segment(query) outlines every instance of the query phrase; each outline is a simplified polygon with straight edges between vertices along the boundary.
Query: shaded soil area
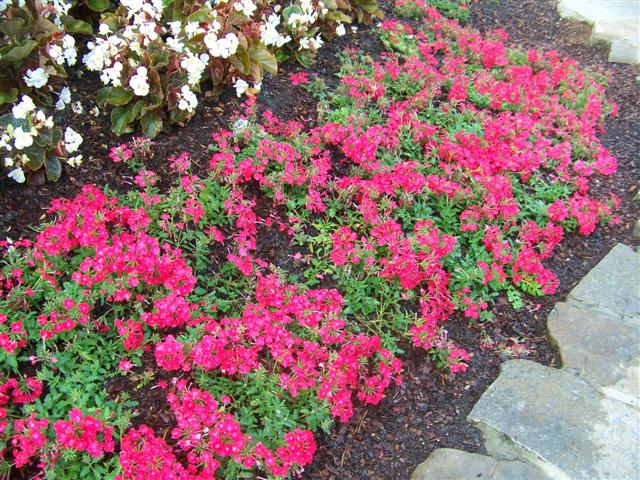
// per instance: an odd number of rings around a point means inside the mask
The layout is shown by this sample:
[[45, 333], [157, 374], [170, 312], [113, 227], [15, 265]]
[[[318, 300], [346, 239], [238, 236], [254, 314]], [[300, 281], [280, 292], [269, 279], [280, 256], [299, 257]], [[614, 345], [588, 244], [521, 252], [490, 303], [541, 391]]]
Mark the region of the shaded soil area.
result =
[[[473, 355], [468, 371], [455, 377], [445, 377], [423, 352], [409, 351], [404, 358], [404, 385], [389, 391], [386, 399], [378, 406], [357, 409], [350, 423], [336, 426], [330, 435], [320, 434], [315, 461], [301, 477], [310, 480], [404, 480], [436, 448], [447, 447], [483, 452], [481, 434], [466, 422], [466, 417], [477, 400], [498, 374], [500, 363], [509, 357], [499, 351], [524, 338], [530, 353], [525, 357], [550, 366], [558, 366], [558, 358], [546, 335], [546, 316], [556, 302], [562, 301], [571, 288], [619, 241], [635, 247], [639, 241], [632, 236], [633, 225], [640, 216], [640, 201], [632, 201], [640, 186], [640, 85], [635, 78], [640, 72], [631, 66], [607, 64], [607, 49], [588, 45], [590, 28], [585, 25], [561, 21], [555, 12], [555, 0], [479, 0], [473, 7], [471, 24], [484, 32], [497, 28], [506, 30], [512, 41], [525, 47], [554, 48], [562, 55], [576, 58], [580, 64], [613, 76], [608, 95], [620, 105], [619, 117], [608, 121], [602, 143], [619, 159], [619, 174], [591, 183], [598, 197], [614, 191], [621, 199], [621, 224], [599, 228], [589, 237], [569, 236], [559, 245], [548, 265], [559, 277], [561, 285], [557, 294], [542, 298], [525, 298], [526, 307], [516, 312], [504, 298], [494, 304], [495, 322], [487, 329], [498, 348], [491, 350], [482, 349], [483, 327], [459, 317], [450, 320], [447, 326], [450, 338]], [[78, 170], [66, 169], [59, 183], [22, 187], [5, 178], [0, 179], [0, 238], [34, 236], [29, 227], [41, 219], [52, 198], [75, 195], [84, 183], [107, 185], [116, 190], [127, 191], [131, 181], [126, 167], [111, 162], [107, 156], [109, 148], [128, 139], [114, 137], [110, 132], [108, 118], [71, 114], [70, 124], [84, 136], [84, 165]], [[228, 125], [228, 118], [240, 104], [231, 91], [219, 99], [203, 99], [194, 120], [186, 127], [157, 137], [154, 157], [147, 166], [161, 177], [165, 187], [171, 180], [168, 157], [188, 150], [202, 174], [206, 169], [211, 132]], [[266, 78], [258, 102], [260, 108], [269, 108], [282, 120], [294, 120], [312, 126], [317, 114], [315, 102], [303, 90], [290, 87], [289, 74], [299, 70], [297, 64], [284, 64], [278, 76]], [[330, 84], [337, 82], [334, 76], [339, 64], [337, 54], [347, 48], [359, 48], [375, 57], [383, 48], [372, 30], [360, 27], [359, 31], [330, 42], [321, 51], [313, 72]], [[135, 395], [145, 413], [143, 420], [168, 430], [171, 422], [162, 412], [166, 404], [159, 391], [144, 389]], [[260, 247], [259, 256], [268, 257], [287, 269], [291, 267], [285, 239], [275, 237]], [[74, 87], [87, 112], [92, 108], [97, 78], [87, 73]], [[110, 393], [117, 394], [129, 386], [122, 384], [109, 385]]]

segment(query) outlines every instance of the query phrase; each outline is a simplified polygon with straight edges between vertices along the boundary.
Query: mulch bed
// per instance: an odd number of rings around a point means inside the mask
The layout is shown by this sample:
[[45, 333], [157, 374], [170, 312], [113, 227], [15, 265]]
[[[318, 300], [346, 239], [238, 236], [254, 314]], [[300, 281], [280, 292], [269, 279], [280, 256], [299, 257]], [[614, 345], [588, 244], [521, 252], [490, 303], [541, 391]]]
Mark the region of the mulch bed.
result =
[[[600, 227], [589, 237], [569, 236], [558, 246], [548, 265], [559, 277], [561, 284], [557, 294], [541, 298], [527, 298], [525, 308], [515, 312], [506, 300], [498, 301], [493, 308], [496, 318], [490, 330], [496, 341], [525, 337], [531, 352], [526, 358], [551, 366], [558, 366], [558, 358], [547, 337], [545, 323], [547, 314], [596, 263], [619, 241], [635, 247], [639, 242], [631, 233], [636, 220], [640, 218], [640, 201], [632, 201], [640, 186], [640, 83], [635, 79], [640, 73], [635, 67], [607, 63], [607, 48], [589, 46], [590, 26], [560, 20], [555, 10], [556, 0], [480, 0], [472, 8], [471, 24], [483, 32], [499, 28], [506, 30], [512, 42], [527, 47], [541, 47], [558, 50], [562, 56], [575, 57], [582, 66], [602, 71], [612, 76], [608, 94], [621, 107], [618, 117], [607, 122], [603, 143], [619, 160], [619, 171], [614, 177], [602, 177], [592, 184], [598, 198], [614, 191], [621, 199], [621, 225]], [[312, 480], [407, 479], [413, 470], [434, 448], [449, 447], [475, 452], [483, 452], [481, 434], [466, 422], [466, 417], [477, 400], [498, 374], [499, 364], [508, 358], [480, 348], [481, 328], [461, 318], [454, 318], [446, 325], [450, 335], [461, 347], [474, 354], [468, 371], [455, 377], [443, 377], [423, 352], [409, 352], [404, 358], [404, 385], [389, 391], [387, 398], [378, 406], [358, 409], [350, 424], [336, 426], [330, 435], [321, 435], [314, 463], [303, 473], [303, 478]], [[75, 116], [71, 114], [66, 123], [84, 135], [84, 165], [78, 170], [67, 169], [58, 183], [23, 187], [5, 178], [0, 179], [0, 238], [33, 237], [31, 226], [40, 222], [52, 198], [74, 196], [84, 183], [94, 183], [125, 192], [130, 186], [125, 167], [113, 163], [107, 158], [108, 149], [126, 140], [111, 135], [106, 117]], [[204, 171], [208, 162], [207, 148], [213, 131], [225, 124], [240, 102], [231, 92], [219, 99], [206, 99], [201, 102], [198, 113], [188, 127], [157, 137], [156, 154], [148, 167], [160, 175], [165, 186], [172, 182], [167, 157], [186, 151], [191, 152], [194, 163]], [[288, 76], [300, 67], [290, 63], [282, 66], [280, 75], [266, 79], [258, 103], [284, 119], [314, 124], [317, 107], [310, 97], [298, 88], [293, 96]], [[374, 56], [383, 48], [374, 33], [362, 26], [359, 31], [329, 43], [322, 49], [313, 71], [331, 85], [338, 63], [336, 54], [347, 47], [359, 48]], [[86, 74], [74, 87], [87, 111], [92, 107], [97, 76]]]

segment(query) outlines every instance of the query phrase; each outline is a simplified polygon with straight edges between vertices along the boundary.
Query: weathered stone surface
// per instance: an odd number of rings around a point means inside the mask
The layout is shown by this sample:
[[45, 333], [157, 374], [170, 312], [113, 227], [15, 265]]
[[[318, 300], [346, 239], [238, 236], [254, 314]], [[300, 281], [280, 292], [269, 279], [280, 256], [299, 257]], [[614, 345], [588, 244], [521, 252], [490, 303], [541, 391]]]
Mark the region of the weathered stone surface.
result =
[[609, 253], [606, 257], [597, 264], [569, 294], [568, 299], [580, 302], [583, 307], [589, 307], [606, 314], [617, 315], [623, 315], [640, 317], [640, 255], [636, 253], [630, 248], [619, 243]]
[[557, 344], [563, 366], [574, 370], [596, 381], [607, 395], [635, 406], [640, 406], [640, 321], [634, 318], [605, 315], [585, 310], [570, 303], [559, 303], [549, 315], [547, 325], [551, 339]]
[[561, 0], [558, 4], [558, 12], [561, 17], [586, 22], [592, 26], [591, 43], [604, 42], [610, 45], [609, 61], [623, 63], [640, 63], [640, 2], [636, 0]]
[[425, 462], [419, 465], [411, 476], [411, 480], [537, 480], [551, 480], [537, 469], [519, 461], [507, 461], [497, 460], [488, 456], [465, 452], [460, 450], [443, 448], [434, 450]]
[[637, 480], [640, 469], [640, 413], [637, 409], [602, 395], [590, 382], [570, 371], [550, 368], [525, 360], [513, 360], [502, 364], [501, 374], [476, 404], [468, 418], [482, 430], [486, 438], [486, 448], [489, 454], [498, 459], [520, 459], [539, 468], [552, 478], [561, 479]]

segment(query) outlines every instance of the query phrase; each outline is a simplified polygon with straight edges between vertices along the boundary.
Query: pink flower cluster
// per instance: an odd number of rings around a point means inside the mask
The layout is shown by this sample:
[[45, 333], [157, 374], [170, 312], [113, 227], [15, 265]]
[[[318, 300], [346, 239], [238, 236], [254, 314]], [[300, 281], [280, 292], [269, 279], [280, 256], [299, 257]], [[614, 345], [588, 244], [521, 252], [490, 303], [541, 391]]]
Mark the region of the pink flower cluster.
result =
[[101, 457], [103, 454], [114, 451], [113, 428], [104, 425], [94, 417], [90, 415], [84, 415], [78, 408], [73, 408], [69, 414], [70, 421], [64, 420], [59, 420], [54, 423], [53, 427], [56, 434], [56, 442], [60, 447], [81, 452], [86, 452], [94, 458]]
[[253, 443], [251, 436], [246, 435], [233, 415], [224, 412], [224, 408], [210, 393], [193, 388], [187, 388], [184, 381], [179, 381], [175, 391], [167, 393], [167, 401], [176, 419], [176, 426], [171, 432], [171, 437], [176, 441], [180, 451], [186, 453], [187, 467], [178, 461], [173, 448], [162, 439], [156, 437], [151, 429], [145, 425], [129, 431], [122, 440], [120, 463], [124, 473], [116, 478], [120, 480], [174, 478], [183, 478], [189, 480], [214, 479], [223, 459], [231, 459], [247, 469], [263, 464], [266, 470], [276, 477], [285, 477], [290, 473], [298, 471], [311, 462], [316, 448], [312, 432], [297, 429], [284, 435], [284, 445], [273, 451], [267, 448], [261, 442]]

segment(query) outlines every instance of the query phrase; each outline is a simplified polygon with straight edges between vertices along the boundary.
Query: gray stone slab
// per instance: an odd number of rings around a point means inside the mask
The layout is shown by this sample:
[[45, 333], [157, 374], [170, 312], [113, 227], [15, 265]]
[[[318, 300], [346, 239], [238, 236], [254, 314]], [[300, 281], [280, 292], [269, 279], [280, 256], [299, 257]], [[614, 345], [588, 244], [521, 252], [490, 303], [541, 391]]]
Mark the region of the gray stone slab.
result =
[[602, 386], [602, 391], [607, 395], [635, 406], [640, 406], [640, 322], [637, 318], [606, 315], [583, 309], [571, 303], [559, 303], [548, 317], [547, 325], [550, 337], [557, 344], [561, 359], [562, 365], [589, 377]]
[[569, 301], [573, 300], [581, 303], [583, 307], [588, 307], [606, 314], [633, 316], [640, 317], [640, 255], [636, 253], [630, 248], [622, 244], [617, 244], [582, 280], [570, 293], [568, 297]]
[[637, 480], [640, 473], [640, 412], [634, 408], [604, 395], [587, 380], [566, 369], [552, 369], [527, 360], [512, 360], [502, 364], [500, 376], [483, 395], [467, 418], [479, 427], [485, 436], [487, 452], [495, 458], [518, 459], [536, 466], [552, 478], [583, 480]]
[[561, 17], [586, 22], [592, 26], [591, 43], [605, 42], [610, 45], [609, 61], [623, 63], [640, 63], [640, 2], [636, 0], [560, 0], [558, 4], [558, 12]]
[[435, 449], [424, 463], [419, 465], [412, 474], [411, 480], [537, 480], [549, 480], [551, 479], [535, 468], [519, 461], [507, 461], [497, 460], [488, 456], [452, 449]]

